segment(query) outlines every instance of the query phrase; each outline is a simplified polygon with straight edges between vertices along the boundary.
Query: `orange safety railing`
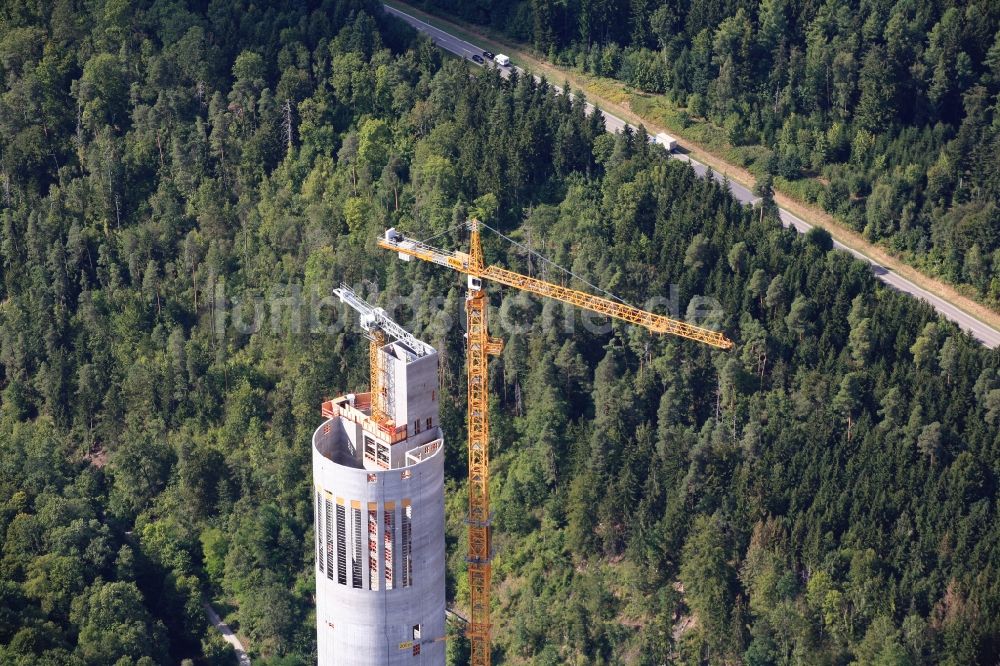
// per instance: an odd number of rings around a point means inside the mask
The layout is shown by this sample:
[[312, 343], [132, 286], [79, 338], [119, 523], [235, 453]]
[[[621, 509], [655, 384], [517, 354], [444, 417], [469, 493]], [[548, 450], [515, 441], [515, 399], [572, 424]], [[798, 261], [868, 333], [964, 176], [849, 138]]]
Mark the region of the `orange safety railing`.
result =
[[406, 439], [408, 435], [407, 425], [395, 425], [391, 421], [383, 424], [378, 423], [366, 412], [370, 407], [370, 393], [360, 393], [355, 395], [353, 407], [345, 396], [340, 397], [325, 401], [321, 405], [321, 415], [325, 418], [343, 417], [361, 425], [363, 430], [375, 436], [383, 441], [387, 440], [391, 444], [395, 444]]

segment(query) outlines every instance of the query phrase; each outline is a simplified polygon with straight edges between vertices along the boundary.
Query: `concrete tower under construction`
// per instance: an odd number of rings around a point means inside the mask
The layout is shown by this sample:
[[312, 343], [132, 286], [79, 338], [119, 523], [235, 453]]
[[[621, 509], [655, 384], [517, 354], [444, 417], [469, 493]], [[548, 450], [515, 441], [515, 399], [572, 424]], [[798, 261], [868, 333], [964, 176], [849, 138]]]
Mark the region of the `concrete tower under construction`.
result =
[[319, 666], [385, 664], [443, 664], [445, 659], [444, 439], [438, 423], [437, 350], [411, 336], [348, 289], [335, 290], [342, 299], [361, 313], [361, 324], [371, 337], [372, 391], [349, 394], [322, 403], [323, 422], [313, 434], [312, 445], [315, 504], [317, 641]]

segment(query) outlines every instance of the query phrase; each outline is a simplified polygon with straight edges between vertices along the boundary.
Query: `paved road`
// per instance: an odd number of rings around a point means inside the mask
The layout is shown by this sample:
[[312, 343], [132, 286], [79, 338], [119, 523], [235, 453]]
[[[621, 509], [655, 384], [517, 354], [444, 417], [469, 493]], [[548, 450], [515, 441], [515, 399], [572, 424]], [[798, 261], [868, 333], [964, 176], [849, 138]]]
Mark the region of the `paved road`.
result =
[[[922, 288], [861, 253], [834, 240], [834, 247], [848, 252], [871, 265], [876, 277], [893, 288], [928, 302], [942, 315], [955, 322], [991, 349], [1000, 347], [1000, 330], [995, 329], [943, 299]], [[386, 4], [385, 9], [388, 13], [402, 19], [419, 31], [426, 33], [439, 46], [457, 55], [470, 60], [474, 54], [482, 54], [484, 49], [450, 34], [418, 18]], [[741, 184], [729, 181], [729, 189], [735, 198], [743, 204], [754, 204], [760, 200], [755, 194]], [[813, 226], [784, 209], [779, 209], [779, 216], [785, 226], [791, 226], [804, 233]], [[627, 126], [637, 129], [620, 118], [603, 111], [607, 132], [620, 132]], [[704, 176], [708, 169], [705, 165], [685, 155], [671, 154], [673, 158], [688, 162], [699, 176]], [[714, 178], [720, 182], [725, 182], [725, 175], [713, 172]], [[505, 77], [509, 76], [508, 68], [501, 68], [501, 74]], [[586, 112], [591, 113], [595, 108], [588, 102]], [[523, 69], [511, 66], [522, 74]]]
[[[484, 49], [444, 31], [414, 16], [399, 10], [385, 3], [384, 7], [388, 13], [402, 19], [418, 30], [429, 35], [437, 45], [478, 65], [471, 59], [473, 55], [481, 55]], [[603, 112], [606, 130], [611, 133], [618, 133], [628, 126], [634, 131], [639, 128], [607, 112]], [[735, 198], [741, 202], [753, 204], [759, 201], [759, 197], [740, 184], [730, 181], [729, 186]], [[699, 176], [704, 176], [708, 169], [705, 165], [685, 155], [671, 154], [672, 157], [688, 162]], [[517, 70], [520, 75], [526, 73], [523, 69], [513, 65], [508, 68], [500, 68], [501, 77], [509, 78], [511, 69]], [[724, 175], [713, 171], [713, 177], [722, 184], [726, 179]], [[584, 107], [588, 115], [596, 109], [589, 101]], [[552, 85], [557, 94], [562, 92], [561, 87]], [[535, 80], [539, 81], [540, 77], [534, 76]]]
[[248, 656], [246, 651], [239, 639], [227, 624], [223, 622], [214, 609], [207, 603], [202, 604], [212, 624], [222, 635], [225, 641], [233, 646], [236, 654], [237, 662], [238, 666], [251, 666], [251, 661]]
[[[870, 264], [876, 277], [892, 288], [928, 302], [939, 314], [955, 322], [963, 329], [967, 331], [989, 348], [1000, 348], [1000, 332], [947, 301], [924, 289], [860, 252], [834, 240], [833, 244], [835, 248], [845, 251]], [[799, 232], [804, 233], [811, 229], [812, 225], [784, 209], [779, 208], [779, 216], [785, 226], [794, 226]]]

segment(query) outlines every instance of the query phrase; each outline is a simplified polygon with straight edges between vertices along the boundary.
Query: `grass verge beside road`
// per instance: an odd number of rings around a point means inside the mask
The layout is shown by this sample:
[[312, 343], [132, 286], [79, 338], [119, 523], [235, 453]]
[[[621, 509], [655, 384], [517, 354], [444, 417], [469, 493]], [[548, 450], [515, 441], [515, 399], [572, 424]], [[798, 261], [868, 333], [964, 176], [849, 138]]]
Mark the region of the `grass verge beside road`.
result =
[[[676, 137], [681, 149], [695, 159], [732, 180], [752, 189], [757, 181], [751, 172], [733, 162], [752, 163], [757, 156], [754, 152], [767, 149], [759, 146], [733, 147], [727, 143], [724, 130], [708, 123], [686, 120], [678, 108], [670, 104], [664, 96], [637, 92], [620, 82], [556, 66], [538, 57], [525, 45], [517, 43], [487, 27], [473, 26], [455, 17], [446, 18], [426, 12], [397, 0], [384, 0], [386, 4], [412, 15], [433, 26], [495, 52], [507, 54], [514, 64], [545, 78], [556, 86], [566, 82], [574, 89], [583, 92], [589, 101], [602, 109], [635, 125], [644, 124], [650, 132], [667, 131]], [[840, 243], [868, 257], [929, 292], [945, 300], [996, 329], [1000, 329], [1000, 313], [961, 293], [956, 287], [921, 272], [881, 246], [869, 242], [860, 235], [827, 213], [790, 195], [788, 191], [777, 191], [774, 199], [780, 206], [812, 225], [826, 229]]]

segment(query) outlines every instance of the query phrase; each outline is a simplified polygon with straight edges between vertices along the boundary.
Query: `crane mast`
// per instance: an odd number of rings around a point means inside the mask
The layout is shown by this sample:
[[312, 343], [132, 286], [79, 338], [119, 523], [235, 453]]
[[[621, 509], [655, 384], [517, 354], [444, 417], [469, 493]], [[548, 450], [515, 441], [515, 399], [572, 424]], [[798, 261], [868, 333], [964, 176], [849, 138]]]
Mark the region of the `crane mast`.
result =
[[[468, 450], [469, 502], [467, 519], [469, 543], [467, 560], [471, 610], [468, 630], [471, 646], [471, 664], [490, 664], [490, 609], [492, 534], [488, 486], [489, 482], [488, 355], [496, 355], [502, 351], [502, 341], [488, 336], [488, 302], [480, 279], [470, 272], [466, 301], [467, 329]], [[474, 225], [470, 269], [480, 272], [483, 264], [478, 227]]]
[[388, 403], [389, 398], [385, 380], [386, 370], [382, 361], [380, 350], [386, 343], [386, 337], [381, 329], [377, 328], [370, 332], [369, 343], [369, 356], [371, 417], [380, 426], [390, 424], [390, 409]]
[[492, 531], [489, 502], [489, 478], [488, 357], [502, 352], [502, 340], [490, 337], [488, 330], [488, 303], [483, 286], [483, 278], [642, 326], [653, 332], [670, 334], [704, 343], [720, 349], [730, 349], [734, 344], [720, 333], [610, 300], [550, 283], [484, 263], [480, 238], [479, 222], [474, 219], [467, 222], [470, 229], [470, 252], [446, 251], [405, 237], [395, 229], [389, 229], [378, 243], [380, 247], [396, 252], [401, 260], [416, 258], [438, 264], [466, 274], [468, 421], [469, 502], [467, 519], [469, 544], [467, 560], [470, 590], [471, 616], [467, 632], [471, 645], [471, 665], [489, 666], [491, 662], [490, 643], [490, 614]]

